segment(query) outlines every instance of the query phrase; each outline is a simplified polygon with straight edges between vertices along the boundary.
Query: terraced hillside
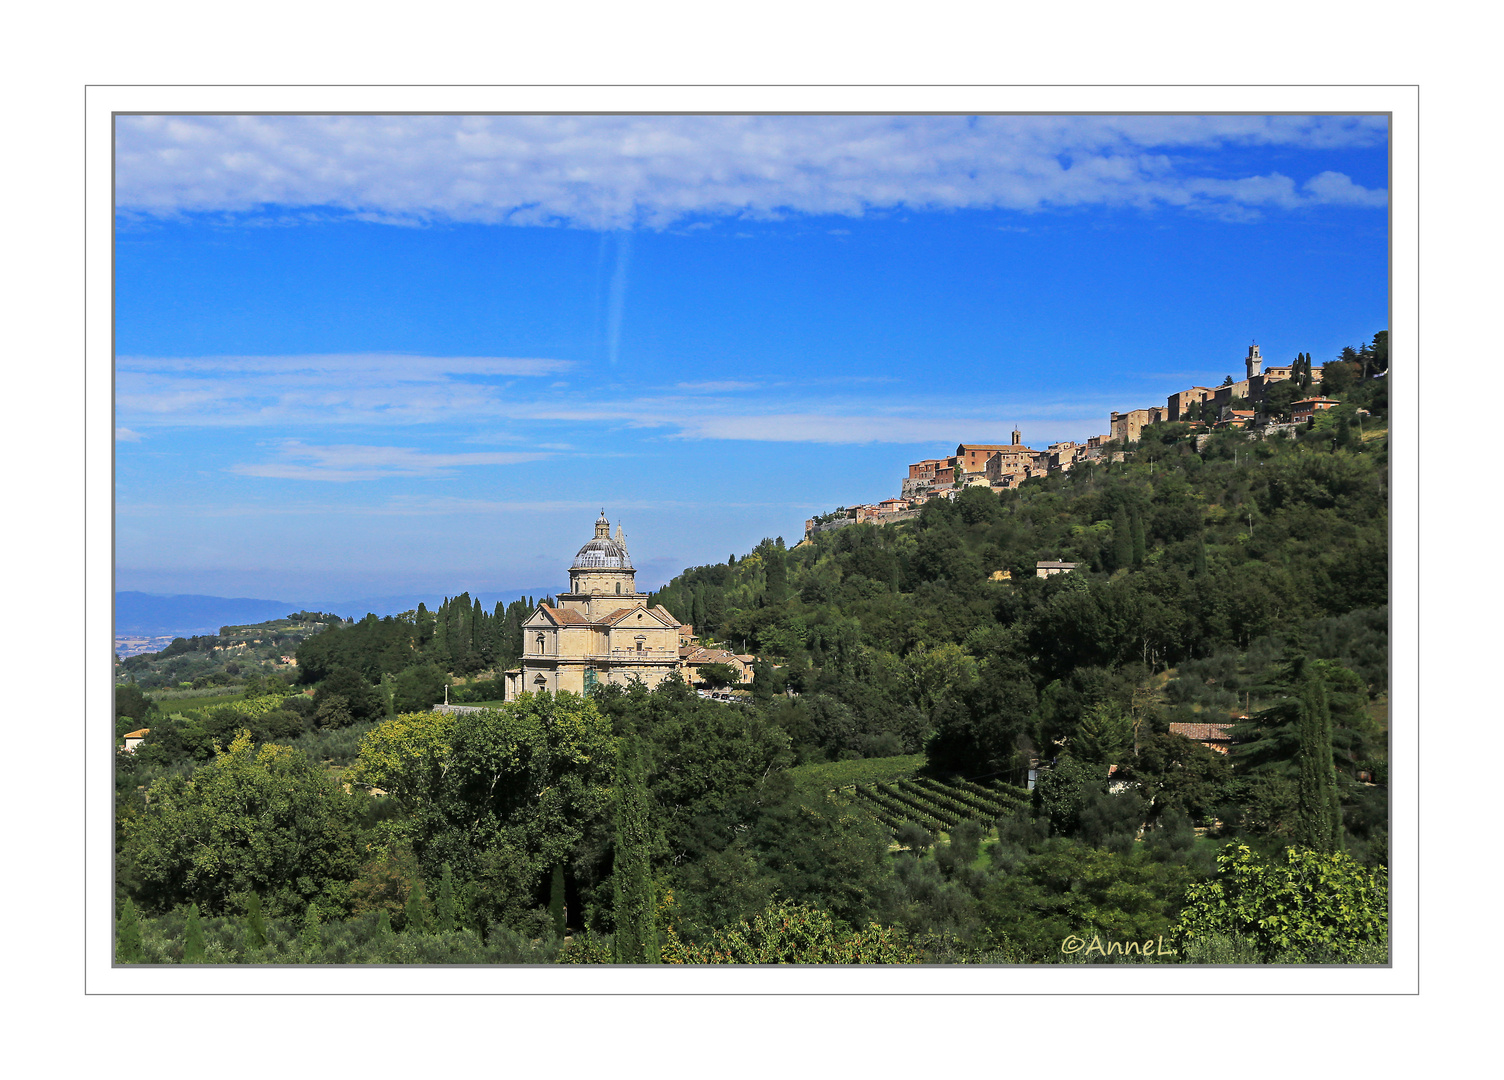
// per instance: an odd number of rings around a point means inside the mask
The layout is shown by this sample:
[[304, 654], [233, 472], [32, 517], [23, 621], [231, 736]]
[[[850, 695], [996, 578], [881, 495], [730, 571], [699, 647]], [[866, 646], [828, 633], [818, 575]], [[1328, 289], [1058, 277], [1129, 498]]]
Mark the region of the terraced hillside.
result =
[[947, 832], [962, 821], [971, 820], [987, 825], [1028, 801], [1030, 797], [1026, 789], [997, 781], [980, 783], [959, 778], [941, 780], [931, 777], [912, 777], [885, 783], [860, 784], [853, 789], [856, 797], [878, 820], [895, 833], [904, 822], [913, 822], [932, 832]]

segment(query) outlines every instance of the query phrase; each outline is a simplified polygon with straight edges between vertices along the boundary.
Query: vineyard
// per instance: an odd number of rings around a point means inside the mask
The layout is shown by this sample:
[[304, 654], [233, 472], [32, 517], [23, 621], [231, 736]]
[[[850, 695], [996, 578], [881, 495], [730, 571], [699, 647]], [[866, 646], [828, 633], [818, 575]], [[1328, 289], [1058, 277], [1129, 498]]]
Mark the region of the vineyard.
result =
[[933, 833], [946, 832], [962, 821], [970, 820], [988, 825], [1028, 801], [1030, 796], [1026, 789], [998, 781], [980, 783], [958, 778], [943, 781], [928, 777], [912, 777], [885, 783], [859, 784], [854, 790], [856, 796], [877, 819], [895, 833], [904, 822], [914, 822]]

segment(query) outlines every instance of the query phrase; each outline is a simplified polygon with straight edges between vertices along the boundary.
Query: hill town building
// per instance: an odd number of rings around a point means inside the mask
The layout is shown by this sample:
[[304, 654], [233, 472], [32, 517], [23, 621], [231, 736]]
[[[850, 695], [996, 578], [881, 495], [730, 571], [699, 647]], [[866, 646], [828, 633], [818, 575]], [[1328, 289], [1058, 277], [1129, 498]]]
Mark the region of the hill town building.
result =
[[[1268, 388], [1279, 382], [1291, 380], [1294, 372], [1293, 365], [1276, 366], [1265, 369], [1259, 348], [1256, 343], [1250, 345], [1245, 361], [1245, 378], [1216, 387], [1194, 386], [1169, 396], [1165, 408], [1153, 407], [1121, 413], [1113, 412], [1110, 418], [1111, 438], [1125, 445], [1138, 441], [1143, 428], [1155, 423], [1188, 421], [1193, 417], [1192, 408], [1200, 406], [1195, 418], [1210, 422], [1218, 418], [1225, 420], [1234, 403], [1241, 400], [1253, 405], [1264, 401]], [[1313, 367], [1310, 374], [1313, 384], [1322, 381], [1322, 367]]]

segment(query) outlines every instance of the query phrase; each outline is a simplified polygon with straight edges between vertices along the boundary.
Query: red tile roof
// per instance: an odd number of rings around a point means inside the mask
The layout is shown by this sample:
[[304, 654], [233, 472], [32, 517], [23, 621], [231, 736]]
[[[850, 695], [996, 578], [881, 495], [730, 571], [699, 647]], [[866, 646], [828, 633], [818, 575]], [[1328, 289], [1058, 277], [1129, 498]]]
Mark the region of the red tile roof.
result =
[[1198, 723], [1171, 723], [1168, 728], [1171, 734], [1179, 735], [1198, 741], [1231, 741], [1232, 724]]

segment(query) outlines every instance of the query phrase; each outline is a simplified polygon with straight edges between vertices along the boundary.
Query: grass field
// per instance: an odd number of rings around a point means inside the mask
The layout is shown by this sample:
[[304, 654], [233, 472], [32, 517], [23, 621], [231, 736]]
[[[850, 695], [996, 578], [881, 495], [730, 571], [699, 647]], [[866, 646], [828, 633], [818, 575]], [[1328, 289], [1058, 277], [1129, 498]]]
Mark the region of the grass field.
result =
[[788, 771], [797, 786], [806, 790], [833, 790], [857, 785], [891, 781], [913, 775], [927, 763], [924, 753], [923, 754], [841, 761], [798, 766]]

